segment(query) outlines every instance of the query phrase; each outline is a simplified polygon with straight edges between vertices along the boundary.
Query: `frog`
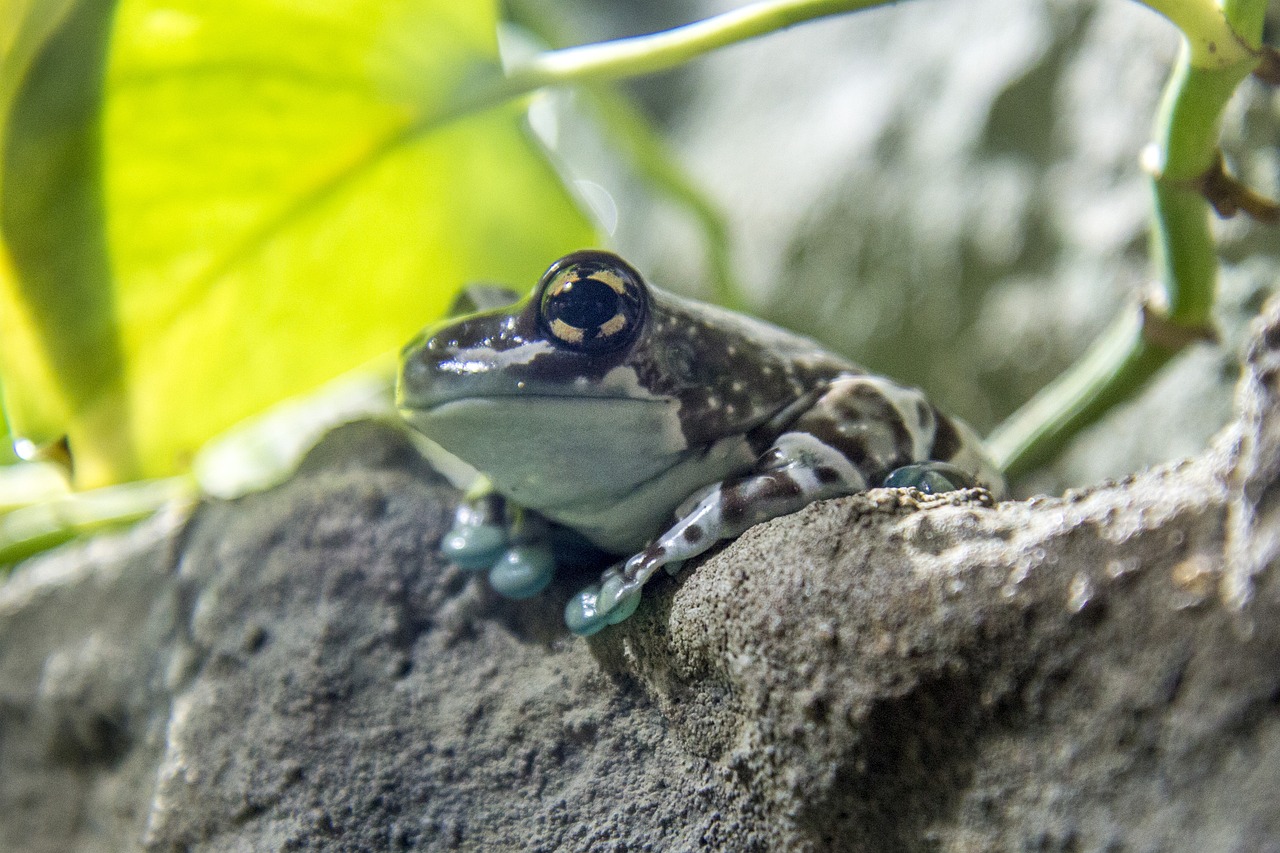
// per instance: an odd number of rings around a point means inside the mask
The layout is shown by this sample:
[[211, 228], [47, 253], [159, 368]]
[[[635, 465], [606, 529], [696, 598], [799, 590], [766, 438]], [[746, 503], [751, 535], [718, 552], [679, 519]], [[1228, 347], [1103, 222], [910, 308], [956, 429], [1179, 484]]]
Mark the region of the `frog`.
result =
[[583, 543], [615, 559], [601, 577], [568, 600], [563, 616], [570, 632], [585, 637], [628, 619], [637, 608], [644, 585], [661, 569], [676, 575], [688, 561], [755, 525], [799, 510], [812, 502], [884, 487], [936, 492], [977, 487], [999, 495], [1004, 483], [972, 428], [936, 408], [921, 391], [871, 373], [803, 336], [737, 312], [670, 293], [649, 283], [624, 258], [603, 249], [583, 249], [552, 262], [527, 296], [501, 288], [480, 288], [468, 311], [426, 327], [402, 349], [396, 389], [396, 409], [438, 452], [480, 474], [458, 506], [440, 549], [456, 566], [486, 572], [498, 593], [521, 600], [542, 593], [556, 570], [558, 542]]

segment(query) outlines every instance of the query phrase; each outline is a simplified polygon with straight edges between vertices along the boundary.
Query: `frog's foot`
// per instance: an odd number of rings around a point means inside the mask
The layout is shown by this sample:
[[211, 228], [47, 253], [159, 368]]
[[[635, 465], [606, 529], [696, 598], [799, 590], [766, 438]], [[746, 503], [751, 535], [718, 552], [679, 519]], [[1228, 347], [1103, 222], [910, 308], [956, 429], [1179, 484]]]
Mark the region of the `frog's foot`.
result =
[[525, 599], [538, 594], [549, 584], [554, 573], [555, 563], [545, 522], [536, 514], [520, 511], [510, 513], [504, 500], [493, 492], [466, 496], [456, 511], [453, 526], [441, 541], [441, 551], [448, 560], [464, 570], [487, 571], [489, 583], [499, 594], [512, 599]]
[[637, 609], [640, 599], [640, 590], [638, 586], [624, 595], [619, 594], [623, 587], [622, 576], [623, 563], [606, 571], [600, 584], [594, 584], [582, 590], [569, 600], [565, 609], [565, 622], [570, 631], [579, 636], [591, 636], [611, 624], [616, 624], [630, 617]]
[[889, 473], [882, 485], [886, 488], [914, 488], [925, 494], [935, 494], [973, 487], [978, 483], [974, 475], [950, 463], [934, 461], [929, 461], [902, 466]]

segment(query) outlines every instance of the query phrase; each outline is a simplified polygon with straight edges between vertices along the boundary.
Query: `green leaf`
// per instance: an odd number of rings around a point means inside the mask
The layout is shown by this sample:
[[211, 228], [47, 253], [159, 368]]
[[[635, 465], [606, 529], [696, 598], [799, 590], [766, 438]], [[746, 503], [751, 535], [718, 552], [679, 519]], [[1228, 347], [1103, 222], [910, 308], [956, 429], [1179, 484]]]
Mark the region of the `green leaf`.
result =
[[19, 461], [15, 450], [12, 436], [3, 405], [3, 387], [0, 383], [0, 467], [11, 465]]
[[10, 263], [0, 262], [0, 358], [8, 414], [16, 433], [41, 442], [68, 436], [79, 486], [182, 472], [203, 443], [247, 416], [399, 347], [423, 324], [441, 314], [457, 287], [475, 279], [531, 284], [547, 263], [568, 250], [595, 242], [595, 235], [523, 128], [519, 103], [468, 114], [475, 86], [498, 78], [494, 4], [445, 0], [172, 0], [79, 1], [59, 20], [27, 67], [6, 122], [0, 188], [0, 231]]

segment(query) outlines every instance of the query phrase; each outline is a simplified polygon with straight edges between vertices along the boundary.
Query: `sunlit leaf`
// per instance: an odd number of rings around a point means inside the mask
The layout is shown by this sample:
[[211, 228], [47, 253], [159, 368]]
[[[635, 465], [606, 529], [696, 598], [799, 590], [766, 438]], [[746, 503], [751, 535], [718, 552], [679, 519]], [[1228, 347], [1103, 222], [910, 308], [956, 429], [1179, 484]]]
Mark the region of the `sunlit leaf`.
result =
[[[0, 569], [76, 537], [114, 528], [153, 515], [161, 506], [170, 506], [177, 512], [184, 512], [194, 498], [194, 485], [189, 477], [178, 477], [129, 483], [74, 493], [55, 494], [51, 485], [43, 480], [41, 473], [34, 469], [26, 471], [36, 483], [35, 488], [46, 490], [39, 501], [0, 515]], [[23, 473], [2, 469], [0, 473], [0, 500], [10, 473]], [[27, 466], [20, 465], [13, 468], [22, 469]]]
[[396, 348], [444, 309], [456, 288], [473, 279], [529, 284], [556, 255], [594, 241], [590, 228], [523, 130], [519, 104], [456, 117], [469, 85], [498, 73], [492, 3], [436, 0], [223, 0], [219, 2], [123, 0], [116, 5], [81, 0], [59, 22], [17, 86], [5, 131], [0, 220], [8, 261], [0, 270], [0, 363], [13, 428], [36, 441], [68, 435], [79, 485], [92, 485], [184, 470], [203, 441], [273, 403]]
[[2, 403], [3, 399], [3, 388], [0, 384], [0, 466], [6, 466], [18, 461], [11, 436], [11, 431], [9, 427]]

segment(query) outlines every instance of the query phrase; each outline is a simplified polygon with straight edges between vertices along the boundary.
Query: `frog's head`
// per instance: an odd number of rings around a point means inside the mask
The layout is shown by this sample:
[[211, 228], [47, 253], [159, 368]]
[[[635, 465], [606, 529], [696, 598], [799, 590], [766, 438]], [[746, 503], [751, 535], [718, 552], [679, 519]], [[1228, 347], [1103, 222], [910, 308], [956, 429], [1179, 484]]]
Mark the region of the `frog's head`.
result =
[[547, 270], [529, 296], [509, 306], [450, 319], [426, 328], [403, 350], [396, 405], [412, 425], [443, 448], [490, 477], [500, 489], [532, 507], [620, 491], [663, 470], [688, 447], [679, 427], [678, 406], [670, 397], [647, 389], [636, 370], [652, 334], [653, 294], [637, 271], [617, 256], [603, 251], [580, 251], [560, 259]]
[[624, 360], [644, 329], [651, 302], [649, 290], [639, 274], [621, 259], [604, 251], [582, 251], [563, 257], [550, 267], [530, 295], [508, 306], [444, 320], [423, 330], [403, 351], [398, 393], [400, 407], [416, 414], [458, 400], [486, 397], [516, 398], [618, 396], [602, 382], [604, 374]]

